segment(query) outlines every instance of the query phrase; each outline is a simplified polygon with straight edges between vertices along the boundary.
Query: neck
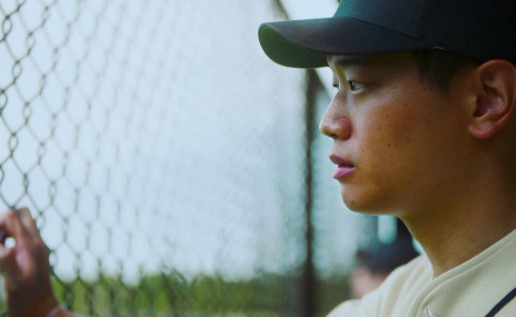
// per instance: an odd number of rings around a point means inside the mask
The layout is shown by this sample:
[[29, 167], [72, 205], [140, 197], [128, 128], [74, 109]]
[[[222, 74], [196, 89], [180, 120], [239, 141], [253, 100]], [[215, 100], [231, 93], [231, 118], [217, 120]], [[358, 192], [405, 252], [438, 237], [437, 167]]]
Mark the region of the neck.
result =
[[[461, 187], [462, 194], [458, 198], [456, 192], [452, 202], [446, 202], [445, 198], [440, 204], [434, 205], [432, 210], [423, 210], [427, 207], [420, 208], [421, 210], [400, 217], [423, 248], [431, 263], [435, 277], [459, 265], [477, 255], [511, 232], [516, 228], [516, 187], [511, 184], [501, 184], [500, 178], [491, 180], [482, 179], [475, 185], [469, 185], [468, 188]], [[490, 188], [485, 186], [487, 184], [495, 184]]]

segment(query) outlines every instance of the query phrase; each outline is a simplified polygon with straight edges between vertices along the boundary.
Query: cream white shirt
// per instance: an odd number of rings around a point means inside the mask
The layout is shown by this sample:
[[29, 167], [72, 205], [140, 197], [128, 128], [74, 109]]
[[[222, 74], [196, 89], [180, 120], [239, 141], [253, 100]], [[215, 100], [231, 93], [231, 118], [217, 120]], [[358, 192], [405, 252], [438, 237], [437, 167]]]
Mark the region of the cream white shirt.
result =
[[[333, 310], [327, 317], [483, 317], [503, 298], [516, 286], [516, 229], [512, 232], [470, 260], [434, 278], [431, 266], [427, 257], [423, 255], [394, 271], [378, 289], [368, 294], [361, 299], [345, 302]], [[512, 299], [495, 317], [516, 317], [516, 299]]]

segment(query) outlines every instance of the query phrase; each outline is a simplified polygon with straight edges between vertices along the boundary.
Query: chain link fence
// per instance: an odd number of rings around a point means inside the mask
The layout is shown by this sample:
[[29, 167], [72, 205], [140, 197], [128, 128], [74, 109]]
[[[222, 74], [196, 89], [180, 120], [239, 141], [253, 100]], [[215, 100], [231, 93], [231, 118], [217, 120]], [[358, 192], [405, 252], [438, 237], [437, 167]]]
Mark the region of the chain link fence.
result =
[[[303, 316], [304, 288], [311, 288], [317, 310], [313, 315], [321, 316], [346, 296], [345, 274], [356, 246], [370, 242], [358, 234], [370, 225], [370, 221], [343, 211], [336, 184], [331, 183], [327, 155], [329, 143], [316, 134], [316, 122], [329, 98], [327, 92], [304, 71], [281, 68], [269, 61], [260, 50], [256, 34], [260, 22], [286, 18], [276, 1], [214, 1], [1, 0], [0, 11], [0, 208], [29, 206], [50, 250], [56, 294], [65, 306], [92, 316]], [[313, 261], [314, 279], [308, 284], [301, 282], [308, 253]], [[313, 232], [308, 236], [312, 251], [307, 251], [307, 227]], [[314, 115], [306, 116], [309, 106]]]

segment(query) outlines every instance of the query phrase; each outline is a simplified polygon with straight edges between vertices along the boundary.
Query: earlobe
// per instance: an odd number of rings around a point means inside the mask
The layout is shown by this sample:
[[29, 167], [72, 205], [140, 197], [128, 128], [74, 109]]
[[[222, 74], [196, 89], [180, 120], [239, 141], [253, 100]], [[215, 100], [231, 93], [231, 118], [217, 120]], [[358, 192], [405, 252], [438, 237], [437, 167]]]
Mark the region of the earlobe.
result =
[[476, 71], [476, 75], [479, 83], [478, 96], [476, 100], [475, 109], [469, 127], [469, 133], [474, 137], [480, 139], [485, 139], [490, 138], [506, 125], [510, 118], [515, 115], [516, 109], [516, 68], [510, 62], [503, 60], [491, 60], [479, 66]]

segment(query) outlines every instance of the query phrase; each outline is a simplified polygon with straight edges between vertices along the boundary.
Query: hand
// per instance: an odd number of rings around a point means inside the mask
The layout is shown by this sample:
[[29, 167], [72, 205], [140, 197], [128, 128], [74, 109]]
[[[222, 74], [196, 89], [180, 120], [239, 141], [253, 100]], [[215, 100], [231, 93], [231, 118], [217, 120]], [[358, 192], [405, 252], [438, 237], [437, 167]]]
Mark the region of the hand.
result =
[[[16, 210], [10, 210], [0, 218], [0, 268], [4, 276], [8, 311], [10, 317], [43, 317], [56, 306], [57, 302], [52, 292], [50, 277], [49, 252], [41, 237], [34, 221], [28, 209], [24, 208]], [[15, 245], [11, 247], [5, 246], [5, 240], [10, 237], [15, 240]]]

